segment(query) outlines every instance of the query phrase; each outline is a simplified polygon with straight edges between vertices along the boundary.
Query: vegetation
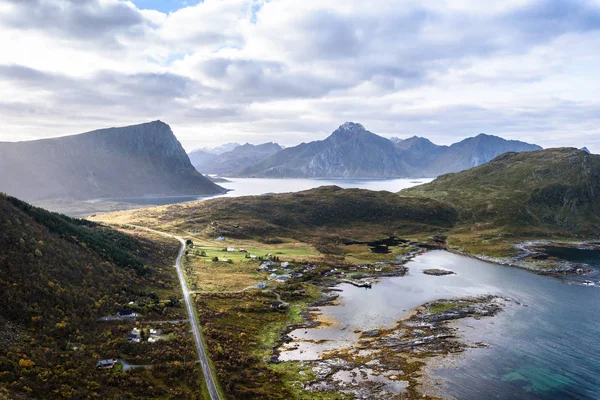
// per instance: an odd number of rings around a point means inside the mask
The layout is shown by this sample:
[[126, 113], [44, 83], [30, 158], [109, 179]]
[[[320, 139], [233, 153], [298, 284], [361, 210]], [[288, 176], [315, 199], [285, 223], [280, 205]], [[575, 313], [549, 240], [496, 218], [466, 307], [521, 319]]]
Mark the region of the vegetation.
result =
[[524, 236], [566, 235], [596, 236], [600, 226], [600, 197], [596, 196], [600, 188], [600, 157], [573, 148], [558, 148], [525, 153], [507, 153], [486, 164], [460, 173], [444, 175], [430, 183], [404, 190], [400, 194], [436, 199], [455, 207], [459, 215], [459, 225], [478, 230], [501, 229], [503, 234], [518, 234]]
[[296, 193], [214, 199], [203, 201], [101, 215], [95, 218], [106, 222], [141, 225], [186, 234], [192, 229], [196, 237], [213, 238], [220, 236], [237, 239], [261, 238], [263, 243], [276, 244], [287, 238], [310, 243], [329, 236], [344, 237], [357, 240], [425, 232], [436, 233], [452, 227], [456, 220], [456, 213], [453, 208], [434, 200], [398, 196], [392, 193], [353, 189], [342, 189], [333, 185]]
[[[199, 372], [195, 364], [183, 364], [183, 357], [193, 359], [195, 354], [193, 344], [185, 326], [165, 327], [168, 338], [154, 343], [129, 343], [126, 335], [136, 325], [133, 321], [98, 321], [99, 317], [114, 315], [121, 309], [130, 309], [139, 313], [147, 320], [181, 319], [186, 311], [172, 298], [179, 299], [180, 291], [172, 266], [178, 247], [177, 241], [139, 232], [120, 232], [31, 207], [15, 199], [1, 195], [0, 200], [0, 342], [0, 397], [17, 398], [148, 398], [195, 398], [198, 386]], [[97, 360], [115, 357], [133, 364], [152, 364], [152, 368], [128, 371], [95, 369]], [[118, 248], [130, 254], [121, 257]]]

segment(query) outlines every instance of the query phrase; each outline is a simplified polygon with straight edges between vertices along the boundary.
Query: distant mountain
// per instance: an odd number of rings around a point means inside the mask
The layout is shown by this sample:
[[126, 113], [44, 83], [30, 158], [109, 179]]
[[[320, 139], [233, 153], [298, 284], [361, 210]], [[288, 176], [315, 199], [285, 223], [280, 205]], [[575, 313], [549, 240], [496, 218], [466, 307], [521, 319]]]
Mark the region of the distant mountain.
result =
[[191, 164], [195, 167], [197, 171], [203, 173], [207, 172], [203, 169], [208, 165], [210, 165], [213, 160], [219, 156], [213, 153], [210, 153], [204, 150], [194, 150], [188, 154]]
[[427, 139], [415, 136], [404, 140], [396, 138], [389, 140], [368, 131], [360, 124], [349, 122], [342, 125], [325, 140], [306, 143], [285, 149], [255, 164], [241, 170], [237, 175], [255, 177], [265, 177], [356, 178], [434, 177], [444, 173], [461, 171], [484, 163], [503, 153], [510, 151], [518, 152], [539, 150], [541, 147], [517, 141], [510, 141], [494, 136], [481, 134], [476, 137], [466, 139], [450, 146], [438, 146]]
[[234, 173], [260, 161], [282, 150], [282, 147], [276, 143], [269, 142], [259, 145], [253, 145], [248, 143], [236, 147], [231, 151], [216, 155], [206, 153], [200, 154], [198, 151], [190, 153], [190, 158], [195, 168], [199, 171], [203, 173], [223, 175], [228, 175]]
[[381, 178], [408, 175], [407, 167], [401, 158], [397, 157], [397, 152], [389, 140], [368, 131], [360, 124], [348, 122], [342, 125], [325, 140], [306, 143], [293, 147], [287, 148], [260, 162], [241, 171], [242, 176], [257, 176], [277, 178], [286, 177], [302, 177]]
[[241, 144], [234, 142], [229, 142], [227, 143], [213, 147], [205, 147], [194, 150], [189, 154], [191, 154], [197, 152], [201, 152], [210, 154], [217, 155], [231, 151], [237, 147], [241, 146]]
[[542, 150], [540, 146], [534, 145], [519, 141], [512, 140], [508, 140], [495, 136], [483, 134], [479, 134], [478, 136], [465, 139], [448, 147], [444, 146], [435, 148], [431, 147], [428, 151], [436, 152], [436, 156], [432, 158], [424, 158], [422, 163], [415, 165], [427, 176], [438, 176], [446, 173], [457, 172], [481, 165], [488, 162], [501, 154], [509, 152], [524, 152]]
[[556, 148], [531, 152], [516, 153], [512, 152], [501, 155], [486, 164], [464, 171], [440, 176], [431, 183], [404, 190], [400, 194], [405, 195], [425, 197], [441, 201], [458, 209], [460, 221], [466, 224], [480, 223], [490, 227], [502, 227], [514, 230], [522, 234], [528, 230], [547, 229], [597, 235], [600, 227], [600, 157], [572, 148]]
[[0, 142], [0, 191], [31, 201], [47, 199], [71, 199], [80, 200], [97, 198], [132, 197], [151, 195], [186, 195], [215, 194], [224, 191], [221, 187], [208, 180], [194, 169], [187, 155], [167, 124], [159, 121], [118, 128], [103, 129], [72, 136], [26, 142]]

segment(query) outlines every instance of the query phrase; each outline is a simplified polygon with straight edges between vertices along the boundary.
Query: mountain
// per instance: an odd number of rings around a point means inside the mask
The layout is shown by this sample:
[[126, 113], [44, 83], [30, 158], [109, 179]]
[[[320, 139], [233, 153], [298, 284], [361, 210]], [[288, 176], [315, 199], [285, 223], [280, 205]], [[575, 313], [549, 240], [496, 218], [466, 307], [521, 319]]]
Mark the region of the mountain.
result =
[[342, 125], [325, 140], [306, 143], [285, 149], [236, 173], [240, 176], [281, 178], [285, 177], [332, 178], [409, 178], [434, 177], [445, 173], [461, 171], [484, 163], [503, 153], [511, 151], [517, 152], [538, 150], [542, 147], [518, 141], [506, 140], [499, 137], [482, 134], [448, 146], [439, 146], [425, 138], [414, 136], [407, 139], [393, 138], [389, 140], [368, 131], [360, 124], [349, 122]]
[[0, 191], [31, 201], [60, 198], [82, 200], [86, 199], [120, 197], [133, 197], [151, 195], [187, 195], [214, 194], [222, 192], [222, 188], [211, 182], [195, 170], [185, 152], [168, 125], [160, 121], [118, 128], [103, 129], [71, 136], [25, 142], [0, 143]]
[[302, 177], [314, 178], [323, 177], [350, 178], [388, 178], [408, 175], [408, 167], [398, 155], [396, 150], [389, 140], [368, 131], [361, 124], [346, 122], [324, 140], [301, 144], [297, 146], [287, 148], [255, 164], [240, 171], [241, 176], [278, 178], [289, 177], [297, 178]]
[[531, 152], [515, 153], [506, 153], [483, 165], [465, 171], [440, 176], [431, 183], [404, 190], [401, 195], [419, 196], [438, 200], [454, 207], [458, 210], [461, 223], [471, 225], [476, 224], [484, 224], [490, 227], [504, 227], [521, 233], [538, 229], [568, 232], [574, 234], [597, 235], [600, 228], [600, 157], [572, 148], [557, 148]]
[[207, 166], [210, 165], [213, 160], [219, 156], [213, 153], [210, 153], [204, 150], [195, 150], [187, 154], [191, 163], [197, 171], [203, 173], [207, 172], [203, 169]]
[[[426, 176], [436, 176], [452, 172], [457, 172], [481, 165], [506, 152], [525, 152], [539, 150], [543, 149], [539, 146], [519, 141], [513, 140], [508, 140], [495, 136], [483, 134], [479, 134], [478, 136], [465, 139], [448, 147], [444, 147], [438, 148], [436, 156], [432, 159], [423, 159], [427, 161], [418, 165], [418, 167]], [[430, 151], [437, 151], [432, 148]]]
[[[15, 399], [44, 398], [153, 398], [148, 385], [159, 398], [177, 398], [181, 396], [182, 378], [175, 384], [167, 373], [156, 370], [157, 376], [114, 380], [111, 374], [99, 374], [94, 367], [99, 358], [124, 357], [135, 360], [127, 341], [127, 325], [120, 327], [113, 323], [99, 322], [98, 317], [114, 314], [132, 301], [136, 301], [135, 309], [152, 319], [179, 319], [181, 314], [178, 308], [165, 307], [169, 296], [180, 296], [179, 286], [171, 265], [178, 249], [177, 241], [151, 240], [136, 233], [126, 234], [89, 221], [74, 219], [38, 208], [12, 197], [0, 195], [0, 342], [0, 397]], [[147, 346], [143, 350], [159, 364], [178, 360], [183, 350], [191, 357], [193, 347], [184, 347], [177, 338], [158, 352]]]
[[414, 168], [413, 174], [425, 176], [426, 172], [418, 172], [421, 171], [425, 171], [427, 167], [439, 159], [440, 155], [447, 149], [447, 146], [439, 146], [433, 143], [428, 139], [420, 137], [415, 136], [403, 140], [399, 139], [395, 141], [395, 145], [403, 159]]
[[218, 155], [213, 155], [208, 153], [200, 154], [197, 152], [190, 153], [190, 158], [195, 168], [203, 173], [226, 175], [236, 172], [251, 165], [261, 161], [270, 156], [282, 150], [281, 146], [275, 143], [270, 142], [259, 145], [253, 145], [248, 143], [236, 147], [232, 150]]

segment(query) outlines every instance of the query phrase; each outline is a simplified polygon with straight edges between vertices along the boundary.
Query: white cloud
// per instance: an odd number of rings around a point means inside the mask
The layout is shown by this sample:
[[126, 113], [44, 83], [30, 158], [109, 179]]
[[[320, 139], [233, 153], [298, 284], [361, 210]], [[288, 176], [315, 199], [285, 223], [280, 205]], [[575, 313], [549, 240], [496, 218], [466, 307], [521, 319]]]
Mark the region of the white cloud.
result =
[[421, 135], [443, 144], [483, 132], [532, 141], [545, 146], [585, 145], [600, 153], [598, 103], [600, 50], [600, 1], [516, 0], [489, 3], [476, 0], [405, 1], [311, 0], [209, 0], [165, 14], [155, 10], [138, 10], [132, 2], [115, 0], [6, 0], [0, 4], [0, 85], [3, 95], [0, 112], [4, 125], [0, 140], [19, 140], [73, 133], [101, 127], [135, 123], [159, 118], [169, 123], [187, 148], [227, 141], [277, 141], [287, 145], [322, 138], [346, 119], [361, 122], [371, 131], [389, 136]]

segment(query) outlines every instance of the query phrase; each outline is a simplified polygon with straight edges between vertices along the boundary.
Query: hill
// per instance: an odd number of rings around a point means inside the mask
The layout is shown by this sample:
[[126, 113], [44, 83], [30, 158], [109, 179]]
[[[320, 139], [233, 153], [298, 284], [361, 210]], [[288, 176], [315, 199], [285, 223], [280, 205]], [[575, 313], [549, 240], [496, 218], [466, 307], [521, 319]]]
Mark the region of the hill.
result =
[[484, 163], [503, 153], [511, 151], [517, 152], [538, 150], [542, 147], [518, 141], [510, 141], [499, 137], [482, 134], [448, 146], [439, 146], [424, 138], [414, 136], [404, 140], [396, 138], [389, 140], [366, 130], [362, 125], [350, 122], [342, 125], [325, 140], [306, 143], [285, 149], [255, 164], [241, 170], [234, 175], [251, 177], [290, 178], [406, 178], [434, 177], [445, 173], [461, 171]]
[[258, 163], [240, 171], [240, 176], [278, 178], [287, 177], [298, 178], [302, 177], [309, 178], [327, 177], [344, 178], [388, 178], [408, 175], [408, 168], [402, 159], [398, 157], [395, 149], [389, 140], [366, 130], [361, 124], [346, 122], [324, 140], [301, 144], [294, 147], [287, 148]]
[[221, 193], [223, 189], [207, 179], [194, 169], [185, 152], [168, 125], [160, 121], [118, 128], [103, 129], [72, 136], [24, 142], [0, 143], [0, 191], [30, 201], [59, 198], [80, 200], [100, 198], [127, 197], [138, 197], [150, 195], [196, 195]]
[[[180, 290], [171, 265], [179, 247], [175, 241], [165, 241], [160, 238], [125, 233], [109, 229], [89, 221], [74, 219], [40, 209], [12, 197], [0, 195], [0, 336], [0, 397], [13, 399], [28, 398], [63, 398], [178, 397], [188, 392], [181, 378], [176, 377], [184, 370], [174, 367], [168, 386], [165, 372], [157, 371], [151, 376], [141, 372], [119, 377], [112, 373], [98, 373], [94, 367], [99, 358], [126, 357], [135, 364], [140, 350], [129, 347], [125, 338], [130, 325], [98, 322], [99, 317], [114, 314], [126, 306], [155, 319], [181, 318], [182, 309], [166, 307], [169, 295], [179, 297]], [[183, 332], [171, 342], [145, 348], [146, 356], [165, 363], [177, 360], [182, 352], [193, 356], [193, 345]]]
[[271, 142], [258, 145], [253, 145], [248, 143], [235, 147], [233, 150], [216, 155], [199, 151], [190, 153], [190, 159], [197, 170], [203, 173], [222, 175], [228, 175], [236, 172], [263, 160], [272, 155], [282, 150], [282, 147], [276, 143]]
[[[258, 238], [262, 240], [279, 237], [292, 238], [309, 242], [328, 237], [345, 237], [355, 240], [376, 239], [389, 235], [443, 231], [453, 226], [456, 220], [456, 213], [454, 209], [434, 200], [404, 197], [389, 192], [354, 189], [342, 189], [336, 186], [329, 186], [295, 193], [210, 199], [203, 201], [138, 210], [125, 211], [100, 215], [95, 219], [122, 224], [138, 224], [176, 232], [203, 231], [208, 239], [218, 234], [234, 238]], [[217, 221], [219, 227], [217, 232], [212, 224]]]
[[401, 191], [401, 195], [419, 196], [435, 199], [451, 205], [458, 210], [460, 223], [464, 225], [477, 224], [492, 227], [501, 227], [507, 232], [528, 233], [551, 232], [558, 233], [563, 232], [570, 235], [597, 235], [600, 227], [600, 156], [594, 155], [572, 148], [558, 148], [522, 153], [506, 153], [483, 165], [462, 172], [444, 175], [430, 183]]

